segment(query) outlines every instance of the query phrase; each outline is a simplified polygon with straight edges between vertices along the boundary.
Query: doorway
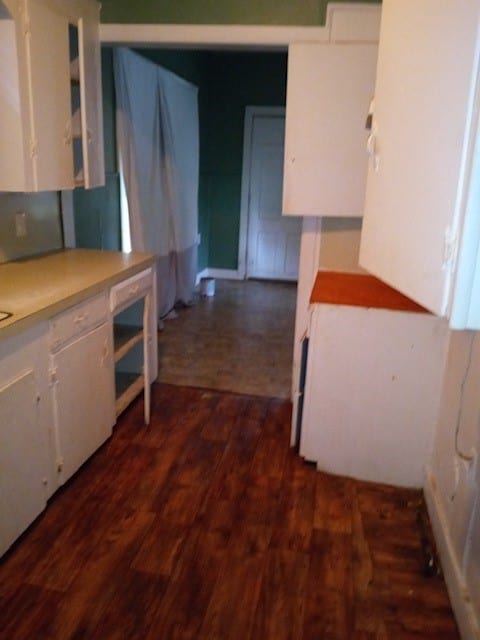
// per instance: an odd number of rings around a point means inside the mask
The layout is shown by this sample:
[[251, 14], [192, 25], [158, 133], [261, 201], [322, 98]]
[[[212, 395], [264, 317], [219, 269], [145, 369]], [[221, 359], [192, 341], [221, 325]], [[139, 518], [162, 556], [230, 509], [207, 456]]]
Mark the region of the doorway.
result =
[[282, 217], [282, 203], [285, 121], [285, 107], [247, 107], [245, 115], [242, 187], [241, 222], [239, 249], [239, 267], [247, 278], [296, 281], [298, 276], [301, 230], [301, 219]]
[[[255, 153], [251, 154], [253, 165], [248, 171], [254, 178], [271, 156], [276, 160], [276, 172], [269, 170], [267, 176], [275, 175], [276, 194], [268, 193], [267, 201], [275, 204], [275, 214], [280, 222], [283, 173], [284, 106], [285, 100], [286, 54], [266, 53], [158, 50], [140, 51], [151, 60], [199, 86], [199, 116], [201, 136], [199, 218], [199, 252], [215, 281], [215, 296], [204, 299], [195, 291], [193, 306], [179, 307], [163, 323], [163, 329], [159, 334], [159, 380], [163, 382], [285, 398], [291, 395], [292, 349], [296, 299], [295, 272], [290, 279], [277, 271], [277, 278], [293, 282], [259, 282], [255, 277], [274, 278], [275, 274], [250, 272], [248, 281], [238, 282], [239, 228], [241, 224], [242, 176], [245, 167], [244, 146], [245, 113], [251, 111], [250, 105], [273, 105], [276, 122], [280, 124], [281, 142], [270, 147], [270, 154], [266, 153], [262, 143], [263, 160]], [[254, 188], [260, 196], [267, 182], [263, 177]], [[254, 107], [257, 117], [260, 111], [273, 109], [264, 107]], [[264, 131], [256, 122], [251, 132]], [[271, 141], [266, 135], [267, 148]]]

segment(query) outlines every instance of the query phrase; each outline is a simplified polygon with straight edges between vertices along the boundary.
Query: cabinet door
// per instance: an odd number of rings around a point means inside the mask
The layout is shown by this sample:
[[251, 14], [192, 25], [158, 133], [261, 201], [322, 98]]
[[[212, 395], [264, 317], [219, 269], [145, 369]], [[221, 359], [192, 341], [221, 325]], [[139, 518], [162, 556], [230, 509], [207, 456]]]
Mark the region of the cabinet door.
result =
[[360, 265], [438, 315], [448, 314], [457, 241], [462, 224], [471, 140], [470, 125], [474, 96], [480, 6], [476, 0], [421, 0], [383, 0], [372, 137], [369, 146], [374, 160], [369, 167], [360, 256]]
[[115, 407], [111, 325], [104, 324], [69, 344], [52, 357], [54, 383], [54, 410], [57, 448], [57, 464], [60, 482], [65, 482], [110, 435], [115, 421]]
[[30, 105], [29, 115], [32, 129], [31, 152], [33, 163], [33, 180], [31, 185], [27, 185], [28, 190], [56, 190], [73, 188], [73, 160], [71, 132], [70, 75], [69, 61], [68, 24], [67, 18], [46, 4], [35, 0], [27, 0], [25, 44], [27, 53], [25, 59], [26, 68], [19, 71], [27, 80]]
[[365, 125], [370, 103], [374, 90], [377, 46], [372, 44], [335, 44], [303, 43], [289, 46], [286, 119], [283, 215], [338, 216], [359, 216], [363, 214], [367, 166], [365, 147], [367, 136]]
[[84, 187], [89, 188], [103, 186], [105, 182], [103, 136], [103, 114], [100, 59], [99, 24], [99, 15], [100, 5], [94, 2], [84, 6], [84, 12], [78, 24], [79, 32], [79, 61], [81, 96], [83, 159]]
[[26, 370], [0, 387], [0, 555], [4, 552], [46, 506], [46, 475], [48, 465], [45, 435], [40, 424], [39, 415], [41, 398], [38, 392], [33, 369]]

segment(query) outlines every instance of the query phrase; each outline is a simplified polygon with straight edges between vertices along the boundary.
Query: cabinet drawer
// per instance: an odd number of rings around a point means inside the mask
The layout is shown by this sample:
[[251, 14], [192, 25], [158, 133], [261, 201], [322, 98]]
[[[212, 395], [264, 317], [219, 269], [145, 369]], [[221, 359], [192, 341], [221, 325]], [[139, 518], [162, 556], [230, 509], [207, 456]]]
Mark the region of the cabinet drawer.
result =
[[98, 296], [73, 307], [51, 319], [50, 324], [50, 349], [56, 350], [73, 338], [81, 334], [85, 331], [99, 325], [107, 319], [108, 310], [106, 297], [104, 293]]
[[125, 308], [142, 297], [151, 289], [153, 280], [153, 273], [151, 267], [112, 287], [110, 293], [110, 308], [112, 312], [117, 312]]

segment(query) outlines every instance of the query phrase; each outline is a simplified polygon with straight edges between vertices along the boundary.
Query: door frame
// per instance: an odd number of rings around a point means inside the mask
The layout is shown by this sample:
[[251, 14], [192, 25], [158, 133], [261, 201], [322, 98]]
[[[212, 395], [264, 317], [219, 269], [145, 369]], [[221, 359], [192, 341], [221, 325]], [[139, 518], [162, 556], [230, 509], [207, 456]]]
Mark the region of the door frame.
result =
[[286, 109], [285, 106], [245, 106], [244, 133], [243, 155], [242, 164], [241, 193], [240, 221], [239, 232], [238, 255], [238, 275], [240, 279], [245, 279], [247, 271], [248, 236], [249, 216], [250, 169], [253, 152], [253, 138], [252, 140], [254, 120], [257, 116], [270, 117], [285, 116]]

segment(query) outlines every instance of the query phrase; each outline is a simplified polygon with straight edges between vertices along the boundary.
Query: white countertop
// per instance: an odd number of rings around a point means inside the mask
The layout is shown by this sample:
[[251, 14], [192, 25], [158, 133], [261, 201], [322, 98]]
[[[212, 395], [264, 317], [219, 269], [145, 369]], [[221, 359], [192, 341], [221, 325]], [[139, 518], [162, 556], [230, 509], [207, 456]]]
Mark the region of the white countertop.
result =
[[83, 249], [67, 249], [62, 251], [0, 265], [0, 311], [10, 312], [12, 316], [0, 322], [0, 339], [17, 333], [40, 321], [44, 320], [138, 272], [154, 263], [155, 257], [149, 254], [115, 252]]

